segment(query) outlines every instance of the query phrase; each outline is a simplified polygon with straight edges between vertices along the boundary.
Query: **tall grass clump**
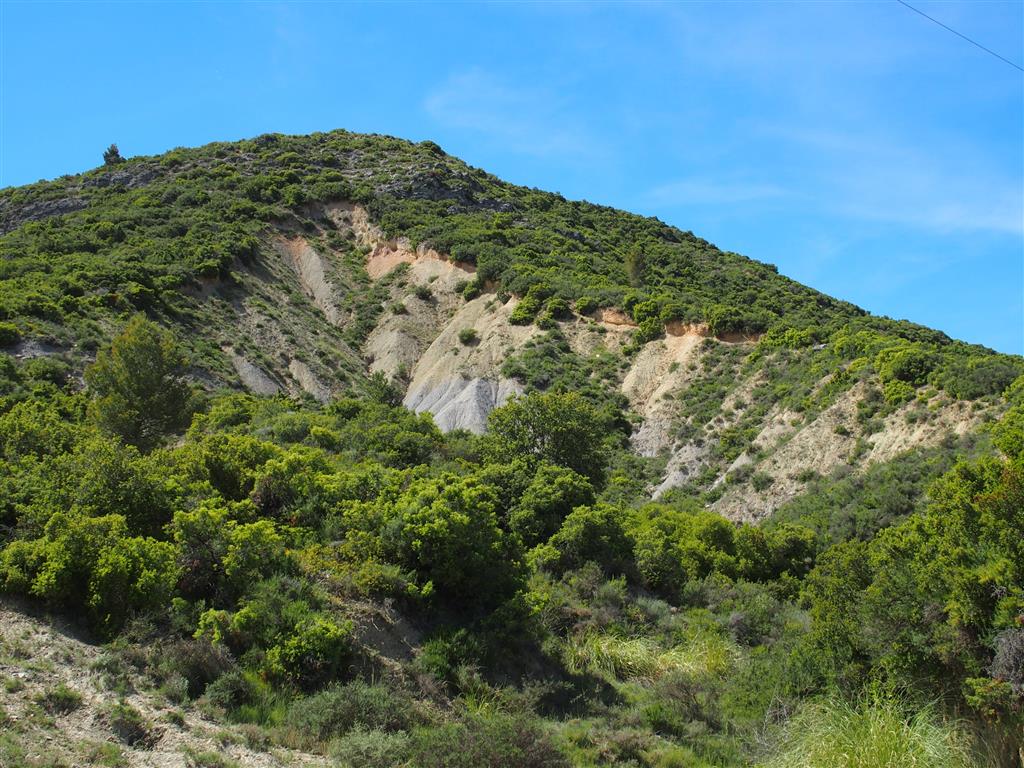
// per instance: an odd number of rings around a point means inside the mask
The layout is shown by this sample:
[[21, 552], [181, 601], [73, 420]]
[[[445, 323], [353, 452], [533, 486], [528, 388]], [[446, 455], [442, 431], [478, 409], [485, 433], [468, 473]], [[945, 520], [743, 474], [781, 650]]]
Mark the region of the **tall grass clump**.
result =
[[927, 707], [913, 712], [900, 701], [878, 697], [865, 697], [854, 703], [836, 699], [810, 703], [790, 722], [780, 743], [781, 752], [764, 764], [762, 768], [977, 768], [971, 758], [968, 736], [955, 725], [943, 720], [933, 708]]
[[733, 662], [734, 650], [726, 641], [713, 637], [706, 637], [665, 650], [649, 637], [622, 638], [614, 635], [590, 632], [569, 640], [563, 652], [563, 662], [571, 673], [588, 673], [614, 679], [652, 681], [669, 672], [683, 673], [696, 677], [712, 676], [726, 672]]

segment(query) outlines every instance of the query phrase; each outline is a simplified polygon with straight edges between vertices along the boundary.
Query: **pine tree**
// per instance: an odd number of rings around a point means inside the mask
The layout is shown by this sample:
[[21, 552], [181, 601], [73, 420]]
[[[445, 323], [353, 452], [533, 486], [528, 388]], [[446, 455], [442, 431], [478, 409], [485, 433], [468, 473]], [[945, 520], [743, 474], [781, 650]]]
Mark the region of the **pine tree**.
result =
[[144, 450], [152, 449], [162, 435], [186, 425], [190, 415], [191, 390], [182, 377], [187, 362], [170, 333], [140, 315], [136, 315], [113, 341], [110, 348], [99, 352], [96, 362], [85, 371], [86, 381], [94, 396], [90, 408], [96, 423], [103, 429]]
[[104, 165], [115, 165], [125, 162], [125, 159], [122, 157], [116, 144], [112, 144], [103, 152]]

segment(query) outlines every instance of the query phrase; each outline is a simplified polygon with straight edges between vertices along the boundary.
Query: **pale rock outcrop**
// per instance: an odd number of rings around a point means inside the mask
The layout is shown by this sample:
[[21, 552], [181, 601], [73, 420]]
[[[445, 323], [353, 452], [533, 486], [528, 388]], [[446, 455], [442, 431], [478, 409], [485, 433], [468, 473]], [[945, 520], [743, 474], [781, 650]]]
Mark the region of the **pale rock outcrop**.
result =
[[[487, 416], [493, 408], [500, 406], [513, 394], [522, 393], [521, 384], [500, 375], [502, 364], [515, 351], [541, 331], [534, 326], [512, 325], [508, 319], [517, 302], [513, 298], [503, 305], [494, 296], [484, 295], [463, 304], [441, 330], [416, 364], [404, 402], [405, 406], [417, 412], [430, 411], [441, 429], [462, 428], [481, 433], [486, 425]], [[459, 339], [460, 332], [472, 328], [476, 333], [476, 339], [467, 344]]]
[[334, 291], [327, 276], [327, 266], [322, 256], [303, 237], [287, 238], [280, 237], [274, 240], [274, 248], [291, 263], [297, 274], [303, 289], [330, 322], [336, 325], [341, 321], [341, 315], [335, 303]]
[[642, 456], [656, 456], [660, 452], [671, 448], [674, 442], [671, 432], [675, 411], [675, 402], [671, 395], [690, 381], [696, 373], [702, 337], [696, 334], [672, 336], [646, 344], [637, 355], [623, 380], [621, 388], [633, 407], [643, 418], [643, 422], [631, 438], [635, 450]]
[[294, 379], [304, 391], [321, 403], [328, 403], [331, 398], [331, 390], [320, 382], [308, 365], [299, 359], [292, 359], [289, 364], [289, 371]]
[[280, 387], [263, 369], [257, 366], [238, 353], [232, 347], [224, 347], [223, 351], [228, 356], [244, 386], [253, 393], [261, 395], [274, 395], [280, 393]]
[[438, 427], [445, 432], [462, 428], [480, 435], [485, 431], [489, 414], [495, 408], [504, 404], [511, 396], [521, 394], [523, 390], [519, 383], [510, 379], [487, 379], [481, 378], [465, 379], [458, 376], [435, 382], [425, 382], [419, 386], [410, 388], [403, 402], [406, 407], [418, 413], [429, 411]]

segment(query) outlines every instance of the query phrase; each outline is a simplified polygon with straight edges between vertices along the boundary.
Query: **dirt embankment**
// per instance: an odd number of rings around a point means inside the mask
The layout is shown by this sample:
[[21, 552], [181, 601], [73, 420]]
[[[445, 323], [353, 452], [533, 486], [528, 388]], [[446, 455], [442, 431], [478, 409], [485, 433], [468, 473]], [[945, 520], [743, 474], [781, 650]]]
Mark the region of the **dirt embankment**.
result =
[[[6, 766], [37, 765], [121, 765], [130, 768], [192, 768], [203, 754], [251, 768], [276, 768], [331, 765], [319, 756], [253, 742], [245, 728], [210, 720], [192, 706], [174, 704], [142, 678], [132, 666], [121, 663], [104, 648], [85, 641], [74, 627], [60, 620], [32, 617], [22, 604], [5, 598], [0, 599], [0, 727], [4, 737], [0, 762]], [[121, 703], [138, 714], [140, 730], [129, 734], [111, 710]]]

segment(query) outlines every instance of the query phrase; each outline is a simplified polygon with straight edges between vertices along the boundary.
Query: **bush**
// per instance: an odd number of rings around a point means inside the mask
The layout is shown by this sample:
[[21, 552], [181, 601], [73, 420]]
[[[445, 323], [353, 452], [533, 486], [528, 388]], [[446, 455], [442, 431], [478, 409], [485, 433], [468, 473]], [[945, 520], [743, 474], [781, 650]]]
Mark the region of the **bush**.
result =
[[267, 652], [267, 665], [273, 675], [282, 678], [303, 689], [312, 689], [332, 680], [347, 671], [352, 649], [352, 622], [337, 623], [323, 615], [313, 617], [295, 628], [291, 635]]
[[914, 399], [916, 392], [912, 385], [901, 380], [893, 379], [886, 382], [883, 386], [883, 396], [886, 402], [892, 405], [901, 405]]
[[524, 544], [529, 547], [548, 540], [559, 528], [564, 520], [576, 507], [591, 505], [595, 500], [593, 489], [589, 481], [572, 470], [542, 462], [528, 486], [522, 493], [515, 507], [510, 513], [508, 523], [509, 529], [519, 535]]
[[400, 562], [417, 573], [428, 593], [435, 590], [442, 598], [467, 608], [493, 607], [514, 592], [520, 578], [516, 554], [497, 522], [496, 509], [497, 498], [493, 489], [473, 477], [462, 478], [447, 473], [439, 478], [414, 483], [398, 501], [399, 525], [396, 538], [391, 544]]
[[379, 732], [396, 732], [410, 729], [418, 720], [412, 700], [404, 694], [379, 684], [369, 684], [362, 681], [353, 681], [346, 684], [333, 687], [309, 697], [296, 700], [288, 709], [283, 724], [299, 747], [310, 748], [344, 735], [356, 728]]
[[0, 553], [0, 584], [9, 590], [42, 598], [52, 605], [87, 614], [93, 628], [106, 637], [112, 637], [131, 615], [161, 608], [169, 604], [177, 574], [173, 546], [166, 542], [127, 536], [127, 527], [121, 515], [110, 515], [91, 518], [75, 513], [56, 513], [46, 524], [43, 538], [17, 541]]
[[510, 314], [509, 322], [515, 325], [529, 325], [541, 308], [541, 300], [527, 296], [520, 299]]
[[20, 340], [21, 336], [18, 327], [12, 323], [6, 322], [0, 322], [0, 348], [12, 346]]
[[436, 679], [449, 685], [457, 686], [460, 671], [466, 668], [478, 666], [484, 653], [483, 644], [477, 636], [470, 634], [464, 628], [432, 638], [423, 644], [415, 662], [417, 668], [431, 675]]
[[97, 422], [103, 429], [144, 450], [152, 448], [163, 434], [187, 426], [190, 414], [191, 390], [183, 378], [187, 361], [168, 332], [145, 319], [143, 315], [136, 315], [112, 342], [110, 348], [100, 352], [94, 364], [86, 369], [85, 379], [94, 396], [92, 410]]
[[204, 695], [205, 702], [211, 706], [229, 713], [250, 702], [255, 698], [256, 689], [249, 677], [240, 670], [232, 670], [217, 678], [207, 686]]
[[551, 538], [548, 544], [535, 551], [538, 565], [559, 574], [582, 567], [587, 562], [597, 563], [606, 574], [619, 574], [632, 572], [633, 541], [626, 533], [622, 525], [623, 510], [604, 504], [599, 504], [593, 507], [579, 507], [567, 516], [558, 532]]
[[179, 675], [185, 679], [187, 684], [186, 694], [191, 698], [196, 698], [204, 693], [208, 687], [233, 669], [234, 661], [228, 650], [222, 645], [216, 644], [205, 638], [178, 640], [159, 650], [160, 658], [157, 669], [166, 676]]
[[481, 713], [434, 728], [420, 728], [413, 731], [410, 748], [411, 764], [421, 768], [558, 768], [567, 767], [568, 763], [555, 747], [539, 721], [526, 715], [514, 715], [498, 713], [486, 714]]
[[914, 387], [920, 386], [926, 383], [927, 377], [937, 363], [937, 358], [932, 352], [913, 346], [893, 347], [881, 350], [875, 358], [875, 367], [883, 382], [899, 381], [904, 382]]
[[473, 345], [478, 339], [477, 331], [473, 328], [464, 328], [458, 332], [458, 338], [461, 344], [466, 345]]
[[607, 460], [601, 416], [577, 393], [536, 393], [514, 399], [504, 406], [493, 410], [488, 419], [488, 431], [483, 444], [485, 457], [490, 463], [510, 464], [517, 459], [540, 462], [545, 461], [570, 469], [587, 478], [596, 486], [600, 486], [604, 478]]
[[390, 732], [357, 726], [332, 743], [329, 750], [331, 758], [347, 768], [390, 768], [401, 765], [406, 765], [410, 739], [409, 735], [403, 732]]

